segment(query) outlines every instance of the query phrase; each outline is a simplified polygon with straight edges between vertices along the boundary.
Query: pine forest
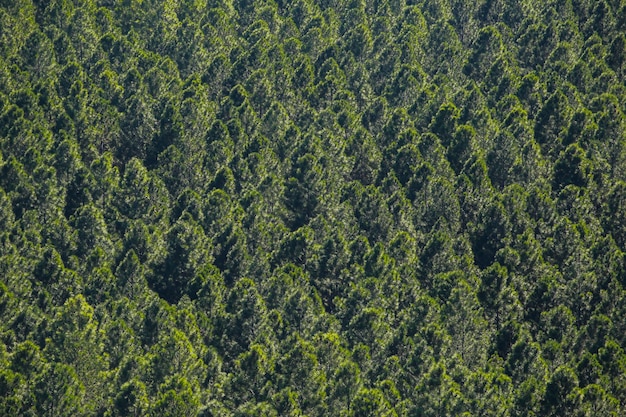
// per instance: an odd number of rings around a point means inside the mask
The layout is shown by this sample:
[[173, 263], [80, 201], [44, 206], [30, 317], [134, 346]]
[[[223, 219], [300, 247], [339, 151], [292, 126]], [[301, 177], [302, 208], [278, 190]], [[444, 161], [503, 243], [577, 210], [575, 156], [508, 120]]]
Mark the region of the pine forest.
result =
[[626, 0], [0, 0], [0, 416], [158, 416], [521, 417], [534, 416], [617, 417], [626, 415]]

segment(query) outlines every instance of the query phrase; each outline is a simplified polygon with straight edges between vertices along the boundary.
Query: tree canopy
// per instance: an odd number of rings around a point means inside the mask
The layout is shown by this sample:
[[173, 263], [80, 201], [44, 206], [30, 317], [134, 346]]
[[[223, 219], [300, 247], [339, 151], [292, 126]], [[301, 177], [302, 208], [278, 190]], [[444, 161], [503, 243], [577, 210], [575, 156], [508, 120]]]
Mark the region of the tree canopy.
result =
[[0, 2], [0, 415], [345, 416], [433, 416], [626, 415], [626, 4], [622, 1], [424, 0], [234, 0], [6, 0]]

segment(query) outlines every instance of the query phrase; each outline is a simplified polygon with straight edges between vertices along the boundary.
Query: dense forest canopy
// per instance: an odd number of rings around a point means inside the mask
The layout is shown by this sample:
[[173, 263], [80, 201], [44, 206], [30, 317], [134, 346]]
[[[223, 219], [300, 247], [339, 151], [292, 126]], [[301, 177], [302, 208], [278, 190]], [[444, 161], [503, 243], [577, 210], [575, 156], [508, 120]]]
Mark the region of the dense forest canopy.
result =
[[622, 416], [626, 414], [626, 8], [625, 0], [258, 0], [0, 0], [0, 415], [11, 416], [539, 416]]

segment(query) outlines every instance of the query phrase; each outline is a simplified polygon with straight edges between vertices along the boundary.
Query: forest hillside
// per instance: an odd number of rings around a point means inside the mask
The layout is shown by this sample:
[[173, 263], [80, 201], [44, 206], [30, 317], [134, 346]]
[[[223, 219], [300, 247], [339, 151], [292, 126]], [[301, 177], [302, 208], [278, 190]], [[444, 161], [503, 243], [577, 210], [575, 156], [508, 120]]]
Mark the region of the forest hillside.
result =
[[626, 2], [622, 0], [0, 0], [0, 416], [434, 416], [626, 416]]

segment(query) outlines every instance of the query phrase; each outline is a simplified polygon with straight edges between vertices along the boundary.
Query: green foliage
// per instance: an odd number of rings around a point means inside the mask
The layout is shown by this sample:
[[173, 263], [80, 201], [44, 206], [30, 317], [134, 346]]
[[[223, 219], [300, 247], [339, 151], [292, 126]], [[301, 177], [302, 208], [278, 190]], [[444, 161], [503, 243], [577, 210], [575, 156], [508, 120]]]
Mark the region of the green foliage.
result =
[[625, 6], [621, 1], [446, 0], [154, 1], [0, 1], [0, 415], [309, 415], [370, 416], [447, 415], [625, 415], [626, 311], [624, 304], [626, 229]]

